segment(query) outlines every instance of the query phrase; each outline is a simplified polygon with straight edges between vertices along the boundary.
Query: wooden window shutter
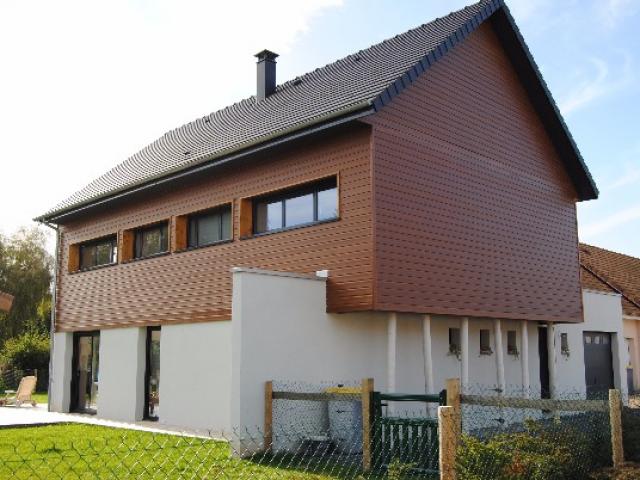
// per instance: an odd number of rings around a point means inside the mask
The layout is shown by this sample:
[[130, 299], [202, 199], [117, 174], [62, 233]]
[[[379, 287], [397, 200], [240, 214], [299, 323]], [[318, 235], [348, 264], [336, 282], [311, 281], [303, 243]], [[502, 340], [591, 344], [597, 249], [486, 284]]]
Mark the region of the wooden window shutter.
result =
[[170, 236], [172, 241], [171, 251], [178, 251], [183, 250], [187, 248], [188, 232], [188, 216], [184, 215], [185, 216], [177, 216], [172, 218], [172, 231]]
[[68, 272], [74, 272], [80, 270], [80, 247], [79, 243], [74, 245], [70, 245], [69, 249], [68, 264]]
[[121, 232], [119, 238], [118, 253], [119, 259], [119, 263], [128, 261], [134, 258], [134, 254], [135, 232], [132, 230], [125, 230]]
[[253, 233], [253, 214], [252, 203], [251, 198], [245, 198], [240, 200], [240, 206], [239, 237], [242, 238], [251, 236]]

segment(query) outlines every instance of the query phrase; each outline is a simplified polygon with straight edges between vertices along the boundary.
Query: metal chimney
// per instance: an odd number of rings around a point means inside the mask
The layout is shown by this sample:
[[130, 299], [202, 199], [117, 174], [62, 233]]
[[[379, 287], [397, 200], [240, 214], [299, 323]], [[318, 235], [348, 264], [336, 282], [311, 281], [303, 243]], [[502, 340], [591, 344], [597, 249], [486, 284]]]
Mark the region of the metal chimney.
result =
[[266, 49], [254, 55], [258, 58], [257, 65], [257, 91], [256, 96], [258, 101], [264, 100], [267, 97], [276, 91], [276, 62], [275, 60], [279, 55]]

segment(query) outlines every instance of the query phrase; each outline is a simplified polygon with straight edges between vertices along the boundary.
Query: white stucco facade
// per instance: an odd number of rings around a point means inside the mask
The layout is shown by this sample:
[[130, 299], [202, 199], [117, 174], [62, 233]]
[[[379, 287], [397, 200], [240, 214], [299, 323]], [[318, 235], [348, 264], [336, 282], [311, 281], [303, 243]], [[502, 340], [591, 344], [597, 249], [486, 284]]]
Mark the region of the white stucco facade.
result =
[[134, 422], [143, 419], [144, 397], [144, 390], [146, 335], [146, 328], [120, 328], [100, 331], [100, 338], [99, 355], [100, 355], [97, 410], [100, 417], [108, 419], [129, 422]]
[[66, 332], [58, 332], [53, 334], [53, 345], [50, 377], [49, 394], [49, 410], [57, 412], [69, 412], [71, 393], [72, 365], [73, 347], [73, 334]]
[[[628, 362], [624, 341], [621, 299], [620, 294], [583, 290], [584, 322], [577, 324], [563, 324], [555, 326], [554, 345], [558, 377], [564, 389], [569, 392], [577, 392], [586, 395], [583, 333], [587, 331], [611, 333], [611, 344], [612, 362], [615, 388], [620, 389], [624, 397], [627, 391], [626, 376], [626, 366]], [[568, 355], [561, 351], [561, 336], [563, 332], [567, 334], [569, 349]]]
[[640, 317], [625, 316], [623, 319], [623, 326], [625, 339], [629, 360], [627, 367], [631, 368], [632, 383], [635, 391], [640, 391]]

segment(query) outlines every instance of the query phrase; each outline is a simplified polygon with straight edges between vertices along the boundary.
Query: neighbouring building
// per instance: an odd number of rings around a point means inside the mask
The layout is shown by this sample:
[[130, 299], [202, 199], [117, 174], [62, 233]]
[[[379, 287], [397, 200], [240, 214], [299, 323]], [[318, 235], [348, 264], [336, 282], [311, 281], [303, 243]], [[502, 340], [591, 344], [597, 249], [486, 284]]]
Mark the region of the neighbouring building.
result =
[[81, 410], [116, 419], [158, 418], [165, 424], [211, 429], [261, 425], [264, 381], [274, 379], [326, 380], [374, 377], [378, 389], [390, 391], [439, 391], [447, 377], [461, 377], [463, 382], [517, 386], [551, 396], [558, 379], [555, 343], [557, 325], [584, 322], [575, 202], [597, 198], [597, 188], [505, 4], [499, 0], [485, 0], [277, 86], [275, 54], [266, 50], [257, 55], [257, 95], [171, 131], [37, 219], [58, 228], [58, 244], [50, 408], [57, 411]]
[[13, 296], [7, 293], [0, 291], [0, 312], [9, 312], [12, 306], [14, 298]]

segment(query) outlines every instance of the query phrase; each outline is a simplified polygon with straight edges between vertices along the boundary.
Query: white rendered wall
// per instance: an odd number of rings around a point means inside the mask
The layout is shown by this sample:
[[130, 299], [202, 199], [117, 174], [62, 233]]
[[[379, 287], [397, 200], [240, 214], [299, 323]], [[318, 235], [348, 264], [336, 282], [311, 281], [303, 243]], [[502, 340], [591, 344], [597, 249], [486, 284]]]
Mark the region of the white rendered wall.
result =
[[[309, 383], [334, 382], [374, 378], [376, 390], [387, 391], [388, 314], [367, 312], [344, 314], [326, 314], [326, 286], [324, 281], [311, 277], [237, 268], [233, 275], [232, 329], [233, 335], [232, 425], [260, 429], [263, 423], [264, 399], [264, 382], [270, 380], [301, 380]], [[397, 314], [396, 387], [397, 392], [416, 393], [425, 392], [426, 382], [421, 315]], [[470, 384], [497, 385], [497, 378], [493, 320], [469, 319], [469, 360]], [[435, 393], [443, 389], [447, 378], [460, 377], [461, 361], [454, 355], [449, 354], [448, 327], [459, 328], [461, 320], [457, 317], [432, 316], [432, 352]], [[521, 322], [503, 321], [502, 328], [506, 386], [516, 388], [522, 385], [521, 358], [507, 355], [507, 330], [517, 330], [518, 349], [522, 351], [519, 332]], [[539, 371], [537, 322], [531, 322], [527, 324], [529, 331], [529, 369], [532, 389], [539, 388]], [[480, 355], [479, 331], [482, 327], [490, 330], [494, 354]], [[399, 409], [413, 409], [417, 405], [401, 405]]]
[[145, 370], [146, 328], [120, 328], [101, 330], [100, 334], [98, 388], [97, 415], [102, 418], [128, 422], [137, 421], [143, 419]]
[[192, 429], [220, 431], [227, 430], [230, 426], [231, 348], [231, 321], [218, 321], [190, 324], [162, 325], [160, 347], [160, 423]]
[[631, 350], [630, 355], [629, 362], [633, 369], [633, 381], [635, 390], [640, 390], [640, 319], [625, 317], [623, 321], [624, 334], [625, 338], [630, 339]]
[[[618, 294], [614, 294], [583, 290], [584, 323], [574, 324], [556, 324], [554, 340], [555, 344], [558, 385], [558, 392], [576, 392], [586, 396], [583, 332], [588, 331], [604, 332], [611, 333], [611, 339], [612, 359], [615, 388], [619, 388], [624, 396], [627, 392], [626, 371], [627, 362], [623, 331], [621, 298]], [[568, 356], [561, 353], [561, 333], [567, 333], [570, 353]]]
[[59, 332], [53, 334], [52, 368], [50, 381], [49, 402], [50, 411], [61, 412], [68, 412], [70, 405], [71, 384], [72, 372], [73, 338], [73, 333]]

